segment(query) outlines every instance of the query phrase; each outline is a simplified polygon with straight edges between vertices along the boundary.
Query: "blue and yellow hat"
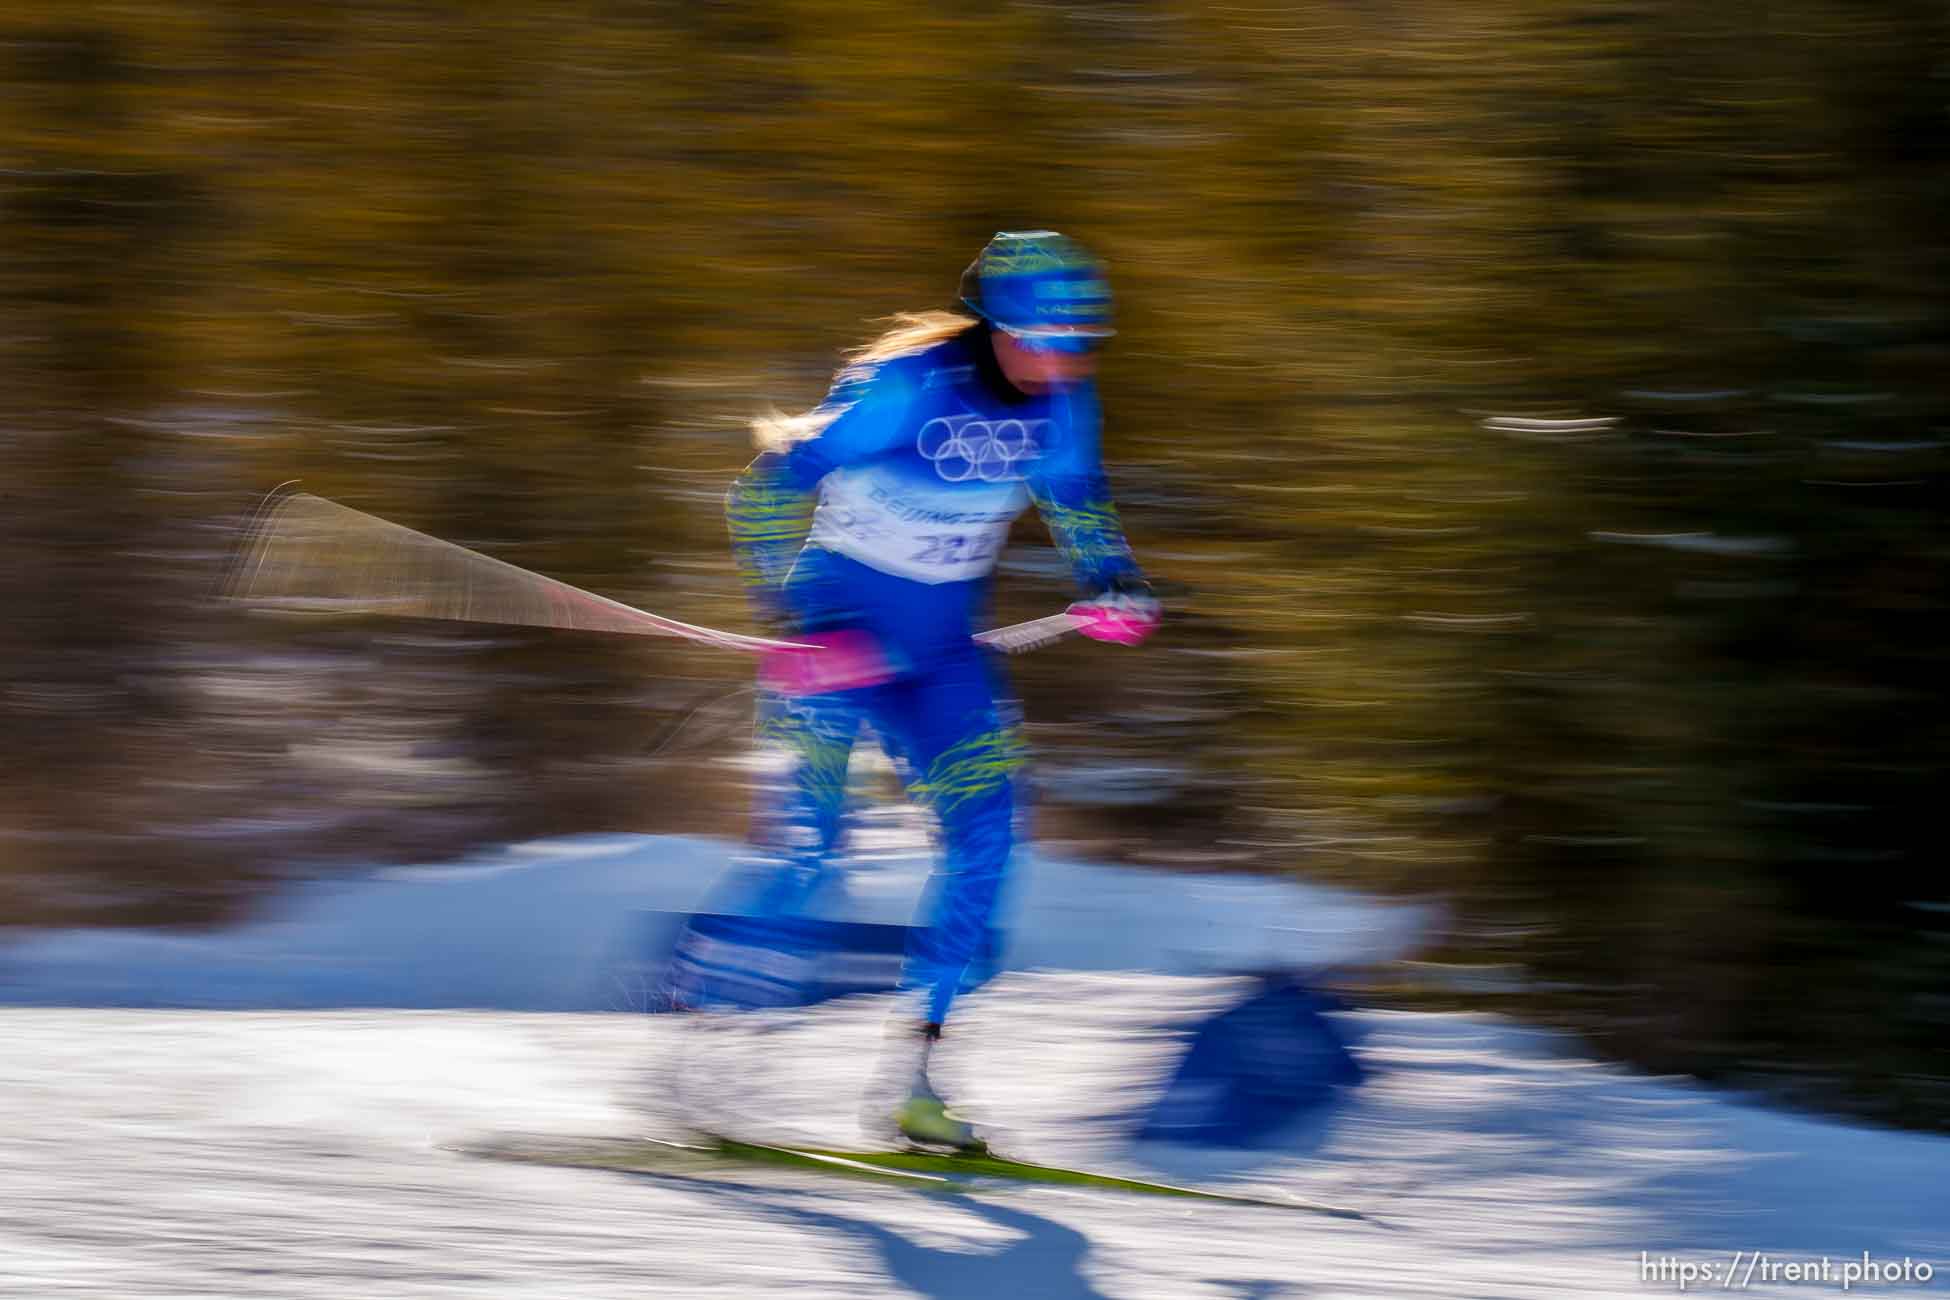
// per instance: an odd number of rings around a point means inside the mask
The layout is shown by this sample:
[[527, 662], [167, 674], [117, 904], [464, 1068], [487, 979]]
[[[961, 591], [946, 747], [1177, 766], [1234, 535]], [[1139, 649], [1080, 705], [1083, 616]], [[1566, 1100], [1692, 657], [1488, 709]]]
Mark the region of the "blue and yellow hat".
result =
[[960, 299], [975, 314], [1024, 345], [1036, 349], [1079, 353], [1094, 350], [1116, 332], [1111, 327], [1111, 296], [1102, 264], [1077, 242], [1054, 231], [997, 232], [961, 276]]

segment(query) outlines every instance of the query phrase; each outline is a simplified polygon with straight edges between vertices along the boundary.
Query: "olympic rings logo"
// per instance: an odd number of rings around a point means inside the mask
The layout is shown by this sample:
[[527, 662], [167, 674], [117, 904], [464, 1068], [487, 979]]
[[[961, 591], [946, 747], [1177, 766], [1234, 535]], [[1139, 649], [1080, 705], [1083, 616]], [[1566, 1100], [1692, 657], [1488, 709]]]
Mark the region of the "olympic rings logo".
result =
[[1041, 455], [1035, 436], [1037, 429], [1048, 426], [1048, 420], [987, 419], [972, 413], [937, 417], [923, 425], [917, 437], [916, 450], [933, 464], [938, 475], [948, 482], [978, 481], [994, 483], [1023, 481], [1025, 474], [1020, 465]]

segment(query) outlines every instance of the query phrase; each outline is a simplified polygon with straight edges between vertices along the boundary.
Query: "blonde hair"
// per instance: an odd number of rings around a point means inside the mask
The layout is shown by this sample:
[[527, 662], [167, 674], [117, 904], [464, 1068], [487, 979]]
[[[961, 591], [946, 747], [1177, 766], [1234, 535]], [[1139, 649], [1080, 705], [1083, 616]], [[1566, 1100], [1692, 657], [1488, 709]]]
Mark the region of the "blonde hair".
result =
[[[863, 373], [891, 359], [915, 353], [943, 343], [978, 324], [976, 317], [955, 311], [940, 310], [914, 313], [895, 313], [891, 326], [873, 339], [844, 353], [849, 363], [840, 373], [843, 379], [856, 372]], [[840, 412], [836, 410], [818, 410], [792, 415], [773, 410], [753, 420], [753, 444], [761, 451], [777, 452], [818, 435]]]

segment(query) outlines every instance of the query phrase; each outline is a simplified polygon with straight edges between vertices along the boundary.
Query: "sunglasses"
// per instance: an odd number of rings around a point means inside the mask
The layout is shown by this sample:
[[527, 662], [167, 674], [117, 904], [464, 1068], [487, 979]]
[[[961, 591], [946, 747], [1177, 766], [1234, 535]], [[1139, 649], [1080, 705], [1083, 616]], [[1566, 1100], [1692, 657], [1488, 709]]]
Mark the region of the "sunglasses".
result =
[[1006, 334], [1020, 346], [1029, 351], [1078, 355], [1097, 352], [1116, 331], [1108, 327], [1096, 326], [1058, 326], [1003, 327]]

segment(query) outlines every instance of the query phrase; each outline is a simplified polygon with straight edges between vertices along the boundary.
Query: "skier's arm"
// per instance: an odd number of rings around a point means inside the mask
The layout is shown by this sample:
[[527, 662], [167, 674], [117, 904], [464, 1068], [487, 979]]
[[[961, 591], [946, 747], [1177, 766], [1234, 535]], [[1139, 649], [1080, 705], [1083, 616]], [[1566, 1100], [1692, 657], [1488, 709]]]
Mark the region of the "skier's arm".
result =
[[1028, 481], [1032, 497], [1062, 553], [1068, 560], [1086, 598], [1068, 607], [1080, 634], [1095, 639], [1133, 645], [1146, 639], [1158, 626], [1162, 613], [1125, 539], [1102, 467], [1098, 443], [1099, 415], [1093, 392], [1086, 387], [1069, 395], [1068, 436], [1039, 465]]
[[727, 523], [736, 565], [762, 615], [774, 619], [784, 616], [780, 595], [786, 578], [809, 533], [819, 481], [836, 469], [873, 458], [891, 447], [899, 435], [901, 417], [912, 394], [911, 381], [897, 362], [879, 367], [853, 367], [843, 372], [825, 400], [802, 420], [812, 432], [780, 450], [763, 453], [736, 479], [726, 497]]
[[1099, 414], [1094, 394], [1085, 388], [1070, 395], [1067, 435], [1035, 467], [1027, 482], [1033, 501], [1086, 597], [1125, 588], [1145, 590], [1144, 578], [1124, 534], [1101, 462], [1098, 441]]
[[763, 618], [774, 623], [781, 620], [779, 592], [810, 530], [814, 495], [796, 485], [785, 468], [785, 456], [769, 451], [757, 457], [733, 483], [726, 496], [725, 507], [734, 560], [744, 584]]

